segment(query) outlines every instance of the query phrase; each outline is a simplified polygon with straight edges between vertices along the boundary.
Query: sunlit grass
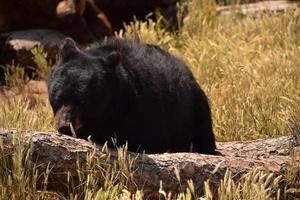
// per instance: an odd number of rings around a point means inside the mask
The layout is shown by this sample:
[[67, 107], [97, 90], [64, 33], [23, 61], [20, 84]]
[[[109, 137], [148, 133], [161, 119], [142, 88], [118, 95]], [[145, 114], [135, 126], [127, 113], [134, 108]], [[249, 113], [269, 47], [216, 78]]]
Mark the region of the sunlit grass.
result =
[[53, 116], [51, 108], [49, 104], [43, 100], [42, 100], [37, 97], [30, 97], [20, 95], [22, 96], [13, 96], [8, 99], [0, 101], [0, 121], [1, 127], [10, 128], [16, 128], [22, 130], [39, 130], [50, 131], [55, 130], [51, 124]]

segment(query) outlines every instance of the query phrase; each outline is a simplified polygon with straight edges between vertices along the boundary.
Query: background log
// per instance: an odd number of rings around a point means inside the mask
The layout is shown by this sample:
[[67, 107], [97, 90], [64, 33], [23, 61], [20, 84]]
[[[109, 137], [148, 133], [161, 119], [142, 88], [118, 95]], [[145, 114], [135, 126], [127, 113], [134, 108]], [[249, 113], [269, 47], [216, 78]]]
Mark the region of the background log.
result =
[[45, 51], [48, 55], [48, 59], [55, 59], [59, 48], [66, 36], [61, 33], [54, 30], [44, 29], [31, 29], [33, 30], [16, 31], [14, 32], [0, 33], [0, 56], [1, 54], [0, 63], [1, 65], [10, 64], [13, 59], [15, 63], [20, 64], [25, 67], [30, 66], [36, 66], [32, 58], [33, 56], [31, 52], [32, 49], [38, 46], [43, 46]]
[[[295, 137], [290, 136], [274, 139], [256, 140], [252, 141], [219, 143], [217, 145], [222, 156], [217, 156], [205, 155], [194, 153], [174, 153], [156, 154], [148, 155], [146, 154], [140, 155], [128, 152], [128, 156], [136, 158], [132, 167], [133, 173], [132, 180], [135, 184], [135, 189], [143, 189], [148, 197], [157, 197], [161, 180], [165, 191], [177, 192], [184, 191], [187, 186], [187, 180], [193, 180], [195, 190], [198, 194], [202, 193], [203, 184], [205, 180], [209, 179], [213, 190], [223, 177], [226, 171], [229, 170], [233, 173], [233, 177], [237, 179], [247, 172], [254, 170], [265, 170], [273, 173], [277, 176], [283, 174], [288, 171], [291, 163], [290, 155], [292, 151], [300, 153], [300, 146]], [[84, 140], [74, 138], [54, 133], [38, 132], [22, 132], [0, 129], [0, 137], [4, 142], [4, 146], [8, 148], [12, 140], [13, 136], [24, 137], [25, 144], [32, 142], [32, 155], [38, 167], [39, 172], [43, 172], [50, 162], [51, 171], [48, 186], [51, 190], [63, 192], [67, 178], [66, 173], [68, 170], [72, 174], [76, 174], [76, 162], [78, 158], [81, 164], [86, 163], [87, 154], [93, 152], [94, 158], [104, 158], [106, 154], [100, 151], [101, 147], [97, 146], [96, 150], [92, 144]], [[110, 158], [111, 161], [119, 159], [116, 150], [111, 149]], [[176, 178], [175, 171], [179, 171], [180, 181]], [[300, 160], [300, 156], [295, 158]]]
[[216, 13], [218, 15], [224, 15], [237, 14], [243, 16], [255, 16], [259, 14], [266, 13], [270, 13], [274, 12], [276, 13], [280, 13], [284, 12], [290, 8], [293, 8], [300, 7], [300, 3], [298, 2], [294, 2], [282, 0], [278, 0], [276, 1], [265, 1], [254, 3], [239, 5], [237, 5], [221, 6], [217, 8]]

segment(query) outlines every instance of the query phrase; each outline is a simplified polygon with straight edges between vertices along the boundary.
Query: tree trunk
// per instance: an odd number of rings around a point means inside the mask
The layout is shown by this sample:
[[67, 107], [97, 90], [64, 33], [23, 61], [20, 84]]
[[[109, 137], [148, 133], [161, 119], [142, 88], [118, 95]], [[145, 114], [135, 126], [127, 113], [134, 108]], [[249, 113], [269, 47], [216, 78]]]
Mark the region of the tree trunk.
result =
[[[200, 195], [203, 191], [203, 184], [208, 178], [212, 186], [212, 190], [216, 189], [216, 186], [224, 176], [226, 170], [230, 170], [236, 180], [244, 174], [253, 170], [265, 170], [274, 173], [276, 176], [281, 175], [288, 171], [291, 163], [291, 152], [299, 156], [295, 158], [300, 162], [300, 145], [296, 137], [288, 136], [275, 139], [262, 139], [252, 141], [217, 143], [218, 150], [221, 155], [216, 156], [193, 153], [174, 153], [154, 154], [150, 155], [146, 154], [141, 155], [127, 152], [129, 157], [135, 158], [132, 166], [133, 174], [131, 178], [135, 185], [135, 189], [143, 189], [147, 197], [156, 198], [159, 190], [161, 181], [164, 190], [173, 193], [185, 191], [187, 184], [187, 180], [193, 180], [195, 190]], [[95, 147], [87, 141], [53, 133], [39, 132], [22, 132], [0, 129], [0, 137], [4, 142], [4, 150], [9, 151], [9, 147], [14, 135], [19, 138], [24, 137], [25, 143], [32, 143], [32, 157], [38, 167], [39, 172], [43, 172], [50, 162], [51, 171], [48, 186], [51, 190], [63, 192], [67, 180], [66, 172], [68, 171], [75, 175], [77, 167], [76, 162], [79, 158], [79, 163], [83, 164], [87, 162], [87, 153], [93, 154], [93, 158], [104, 159], [108, 156], [102, 151], [100, 146]], [[116, 150], [110, 149], [110, 162], [118, 159], [118, 154]], [[180, 177], [176, 176], [177, 171]]]

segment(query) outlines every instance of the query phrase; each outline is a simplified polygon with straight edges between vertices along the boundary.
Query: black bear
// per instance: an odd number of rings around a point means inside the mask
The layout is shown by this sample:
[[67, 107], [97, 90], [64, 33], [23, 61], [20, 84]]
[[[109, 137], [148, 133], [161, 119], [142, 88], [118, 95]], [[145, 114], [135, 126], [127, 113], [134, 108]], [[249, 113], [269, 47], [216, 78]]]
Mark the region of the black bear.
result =
[[54, 112], [56, 125], [61, 134], [72, 135], [72, 126], [78, 138], [86, 138], [90, 135], [92, 140], [97, 143], [104, 143], [113, 137], [117, 139], [118, 144], [123, 144], [128, 140], [128, 150], [149, 153], [176, 152], [186, 152], [190, 151], [208, 154], [214, 154], [216, 149], [210, 109], [206, 95], [197, 83], [188, 67], [180, 60], [159, 47], [154, 45], [137, 43], [132, 41], [115, 38], [111, 38], [83, 50], [78, 49], [74, 41], [67, 38], [61, 50], [59, 61], [53, 68], [48, 80], [49, 100]]

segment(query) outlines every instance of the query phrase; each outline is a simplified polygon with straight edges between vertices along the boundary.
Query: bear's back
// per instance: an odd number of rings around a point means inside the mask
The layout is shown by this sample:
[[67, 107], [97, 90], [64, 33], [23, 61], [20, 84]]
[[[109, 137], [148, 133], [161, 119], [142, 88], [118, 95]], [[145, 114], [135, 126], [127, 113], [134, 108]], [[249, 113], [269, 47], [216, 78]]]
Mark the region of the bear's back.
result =
[[100, 56], [104, 57], [108, 56], [111, 52], [116, 51], [120, 52], [122, 56], [121, 64], [130, 75], [138, 82], [140, 82], [136, 84], [147, 84], [145, 85], [140, 85], [140, 87], [150, 87], [152, 90], [151, 86], [155, 87], [156, 90], [161, 89], [166, 90], [166, 87], [170, 87], [167, 90], [169, 91], [176, 90], [180, 87], [184, 87], [187, 91], [195, 84], [195, 80], [190, 70], [181, 60], [170, 54], [166, 51], [155, 45], [138, 43], [122, 39], [112, 38], [107, 40], [102, 43], [91, 46], [86, 52], [94, 56]]

